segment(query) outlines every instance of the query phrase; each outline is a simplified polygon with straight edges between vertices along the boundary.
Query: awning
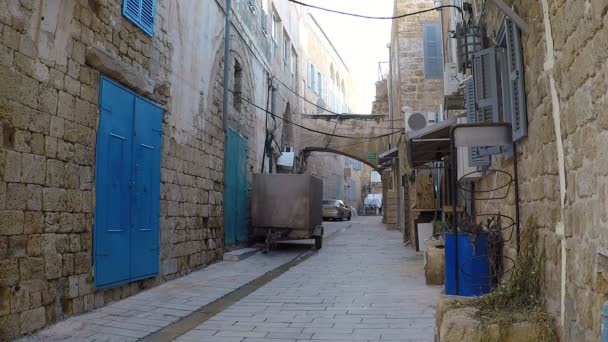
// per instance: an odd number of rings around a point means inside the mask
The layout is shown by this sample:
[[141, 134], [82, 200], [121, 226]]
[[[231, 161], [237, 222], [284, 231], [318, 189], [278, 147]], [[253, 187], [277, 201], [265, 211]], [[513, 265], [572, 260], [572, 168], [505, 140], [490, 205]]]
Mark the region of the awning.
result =
[[409, 153], [410, 165], [414, 167], [420, 166], [430, 162], [439, 161], [445, 156], [449, 154], [450, 146], [450, 128], [457, 123], [457, 118], [453, 117], [443, 121], [426, 127], [422, 129], [408, 134]]
[[378, 155], [378, 162], [380, 165], [398, 157], [398, 147], [394, 147]]

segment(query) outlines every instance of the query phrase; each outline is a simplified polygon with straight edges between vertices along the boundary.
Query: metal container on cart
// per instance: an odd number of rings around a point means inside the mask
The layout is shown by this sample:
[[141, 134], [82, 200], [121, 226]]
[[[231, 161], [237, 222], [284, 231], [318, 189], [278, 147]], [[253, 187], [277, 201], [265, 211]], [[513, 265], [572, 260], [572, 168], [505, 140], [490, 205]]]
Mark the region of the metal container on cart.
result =
[[299, 174], [255, 174], [253, 178], [252, 211], [252, 223], [256, 235], [264, 234], [266, 241], [266, 252], [271, 244], [284, 240], [314, 239], [316, 249], [322, 248], [323, 231], [322, 208], [323, 184], [322, 179], [313, 175]]

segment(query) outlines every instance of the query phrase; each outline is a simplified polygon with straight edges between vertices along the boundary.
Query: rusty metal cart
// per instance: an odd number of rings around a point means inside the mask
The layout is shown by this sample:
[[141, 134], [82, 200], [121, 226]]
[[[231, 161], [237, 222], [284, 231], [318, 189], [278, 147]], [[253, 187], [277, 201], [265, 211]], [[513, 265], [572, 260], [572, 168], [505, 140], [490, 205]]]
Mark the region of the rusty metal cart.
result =
[[252, 223], [256, 236], [265, 235], [265, 253], [273, 245], [280, 241], [293, 240], [313, 239], [316, 249], [322, 248], [323, 233], [322, 218], [322, 204], [323, 184], [321, 179], [313, 175], [295, 174], [255, 174], [253, 178], [252, 211]]

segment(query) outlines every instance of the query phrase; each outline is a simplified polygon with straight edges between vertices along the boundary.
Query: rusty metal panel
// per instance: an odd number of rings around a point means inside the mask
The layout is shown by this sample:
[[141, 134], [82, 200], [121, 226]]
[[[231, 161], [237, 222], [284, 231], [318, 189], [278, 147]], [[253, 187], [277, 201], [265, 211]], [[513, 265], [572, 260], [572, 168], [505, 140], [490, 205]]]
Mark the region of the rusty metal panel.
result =
[[285, 174], [255, 174], [253, 178], [252, 211], [252, 223], [254, 227], [298, 229], [311, 230], [316, 226], [322, 224], [322, 201], [323, 187], [321, 178], [311, 175]]

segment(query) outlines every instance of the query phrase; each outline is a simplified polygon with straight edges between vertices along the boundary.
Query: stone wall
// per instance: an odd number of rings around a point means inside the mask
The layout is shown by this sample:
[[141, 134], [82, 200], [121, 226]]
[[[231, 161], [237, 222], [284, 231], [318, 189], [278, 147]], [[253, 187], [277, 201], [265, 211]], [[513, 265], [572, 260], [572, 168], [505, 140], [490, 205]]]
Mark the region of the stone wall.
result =
[[[608, 136], [607, 114], [608, 61], [608, 4], [604, 1], [572, 1], [568, 0], [531, 2], [518, 0], [508, 1], [530, 26], [529, 31], [521, 34], [525, 66], [525, 83], [527, 100], [528, 136], [520, 143], [519, 162], [519, 187], [521, 191], [521, 217], [522, 229], [527, 229], [530, 218], [539, 225], [546, 256], [544, 289], [547, 309], [554, 315], [561, 328], [562, 339], [566, 341], [598, 341], [601, 305], [608, 297], [608, 275], [606, 251], [608, 244], [608, 218], [606, 204], [608, 155], [600, 150]], [[495, 36], [503, 15], [489, 1], [483, 19], [490, 37]], [[501, 201], [488, 204], [488, 209], [514, 215], [513, 196]], [[493, 159], [493, 167], [512, 172], [513, 162], [500, 155]], [[495, 181], [493, 174], [488, 174], [477, 186], [490, 188]], [[514, 241], [508, 244], [507, 254], [515, 256]], [[504, 179], [498, 176], [496, 181], [499, 185]]]
[[[0, 177], [0, 339], [9, 339], [32, 331], [70, 315], [86, 312], [110, 302], [133, 294], [148, 286], [186, 273], [221, 257], [222, 249], [222, 171], [223, 137], [219, 104], [221, 100], [220, 62], [210, 90], [211, 105], [193, 114], [196, 121], [191, 129], [184, 130], [174, 124], [177, 106], [172, 81], [186, 76], [169, 72], [173, 51], [170, 47], [168, 21], [173, 10], [169, 1], [158, 1], [155, 35], [151, 38], [121, 15], [121, 1], [76, 1], [64, 0], [40, 6], [43, 2], [23, 1], [5, 1], [0, 4], [0, 120], [1, 124]], [[98, 87], [100, 75], [114, 74], [103, 64], [96, 63], [90, 49], [95, 49], [110, 57], [124, 77], [116, 80], [164, 106], [161, 167], [160, 273], [157, 277], [99, 291], [93, 287], [92, 261], [96, 131], [98, 122]], [[206, 88], [197, 90], [202, 98], [208, 93]], [[129, 80], [126, 74], [139, 76]]]
[[[398, 19], [393, 22], [391, 41], [391, 68], [389, 90], [391, 112], [395, 127], [405, 127], [407, 115], [413, 113], [424, 113], [435, 112], [440, 104], [443, 104], [443, 77], [426, 77], [424, 71], [424, 55], [422, 31], [422, 25], [426, 22], [442, 22], [438, 11], [431, 11], [422, 14]], [[404, 240], [413, 235], [414, 221], [417, 217], [411, 212], [410, 199], [414, 197], [414, 187], [401, 183], [402, 176], [409, 173], [407, 155], [408, 151], [404, 146], [404, 137], [394, 137], [393, 146], [399, 146], [400, 166], [393, 171], [399, 176], [395, 178], [397, 185], [397, 189], [405, 189], [403, 199], [404, 206], [401, 215], [402, 219], [400, 228], [404, 231]], [[435, 7], [434, 1], [428, 0], [396, 0], [394, 7], [394, 14], [397, 15], [414, 12]], [[387, 208], [394, 206], [390, 203], [391, 197], [398, 201], [398, 196], [387, 196]]]

